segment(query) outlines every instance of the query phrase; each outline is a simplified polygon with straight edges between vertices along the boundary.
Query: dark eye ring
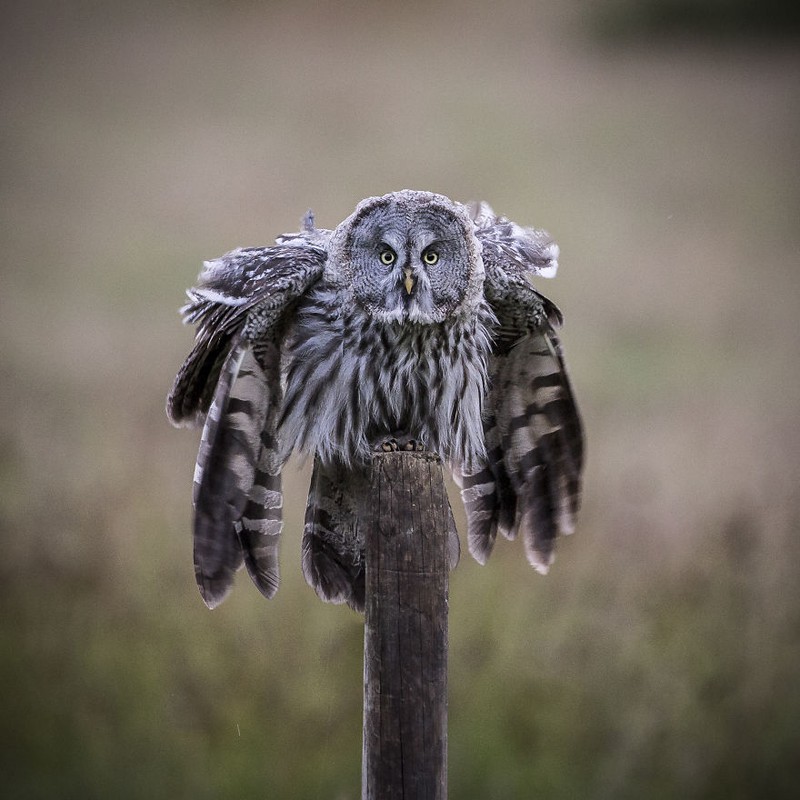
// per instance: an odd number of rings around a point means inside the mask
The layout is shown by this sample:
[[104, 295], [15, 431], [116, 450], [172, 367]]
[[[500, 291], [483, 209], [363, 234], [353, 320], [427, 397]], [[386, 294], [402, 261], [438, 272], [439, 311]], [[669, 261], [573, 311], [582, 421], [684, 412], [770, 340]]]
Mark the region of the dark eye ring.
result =
[[437, 252], [433, 250], [426, 250], [423, 254], [423, 260], [427, 265], [431, 266], [436, 264], [439, 260], [439, 256]]
[[388, 266], [392, 265], [396, 259], [396, 255], [391, 249], [387, 248], [381, 252], [379, 257], [381, 262], [385, 265]]

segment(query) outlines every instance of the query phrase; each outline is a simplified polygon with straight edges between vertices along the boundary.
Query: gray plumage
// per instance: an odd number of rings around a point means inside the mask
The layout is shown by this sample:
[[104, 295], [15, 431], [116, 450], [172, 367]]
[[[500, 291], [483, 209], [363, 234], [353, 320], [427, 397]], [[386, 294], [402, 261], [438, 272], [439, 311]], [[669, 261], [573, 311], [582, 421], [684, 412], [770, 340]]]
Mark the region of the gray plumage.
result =
[[[167, 403], [168, 416], [175, 425], [204, 423], [194, 482], [194, 556], [197, 581], [206, 604], [213, 607], [224, 599], [242, 563], [265, 596], [272, 596], [278, 587], [278, 543], [282, 518], [281, 468], [292, 451], [315, 458], [303, 535], [303, 572], [322, 599], [364, 608], [363, 541], [356, 524], [354, 504], [372, 452], [386, 446], [426, 447], [447, 462], [461, 488], [467, 514], [469, 551], [484, 564], [499, 531], [510, 539], [521, 533], [530, 562], [544, 572], [551, 562], [555, 537], [572, 531], [579, 502], [583, 444], [581, 424], [554, 329], [561, 321], [560, 311], [530, 285], [529, 276], [554, 274], [559, 250], [546, 234], [496, 216], [485, 203], [467, 207], [436, 194], [407, 190], [365, 200], [333, 231], [316, 228], [309, 213], [300, 232], [280, 236], [273, 247], [239, 249], [207, 263], [183, 310], [184, 320], [198, 326], [195, 345], [179, 372]], [[450, 561], [458, 561], [458, 537], [452, 524]]]

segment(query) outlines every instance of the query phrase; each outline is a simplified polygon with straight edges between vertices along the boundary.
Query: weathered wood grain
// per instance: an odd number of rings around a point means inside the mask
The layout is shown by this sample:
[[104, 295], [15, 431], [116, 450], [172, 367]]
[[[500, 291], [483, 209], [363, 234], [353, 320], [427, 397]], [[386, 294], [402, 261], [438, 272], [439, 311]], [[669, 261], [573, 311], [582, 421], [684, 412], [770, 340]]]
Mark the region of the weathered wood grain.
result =
[[447, 657], [448, 635], [448, 569], [447, 546], [450, 512], [439, 459], [429, 453], [386, 453], [373, 458], [370, 492], [364, 496], [360, 516], [365, 528], [366, 590], [364, 663], [364, 716], [362, 770], [362, 800], [444, 800], [447, 795]]

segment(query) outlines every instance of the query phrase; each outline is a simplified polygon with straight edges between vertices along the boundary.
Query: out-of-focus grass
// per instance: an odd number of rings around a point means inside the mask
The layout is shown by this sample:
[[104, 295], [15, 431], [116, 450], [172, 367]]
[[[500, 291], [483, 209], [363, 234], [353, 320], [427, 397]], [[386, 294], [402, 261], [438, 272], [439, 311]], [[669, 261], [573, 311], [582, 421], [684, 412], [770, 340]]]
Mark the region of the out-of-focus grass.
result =
[[452, 798], [595, 797], [790, 797], [799, 779], [800, 699], [796, 674], [800, 652], [797, 315], [798, 53], [790, 44], [679, 42], [594, 48], [577, 5], [512, 3], [316, 7], [277, 2], [186, 7], [32, 4], [9, 10], [2, 34], [2, 235], [0, 434], [0, 594], [0, 761], [8, 797], [357, 797], [360, 770], [361, 624], [356, 614], [319, 603], [299, 575], [299, 529], [308, 474], [289, 469], [282, 590], [269, 604], [243, 579], [223, 606], [210, 614], [198, 599], [191, 568], [188, 500], [197, 435], [167, 427], [163, 398], [191, 338], [174, 313], [203, 258], [292, 229], [309, 205], [324, 226], [338, 223], [362, 197], [407, 186], [490, 200], [499, 212], [551, 229], [562, 246], [562, 275], [544, 287], [567, 313], [564, 338], [589, 437], [586, 500], [577, 534], [561, 544], [556, 566], [544, 580], [526, 566], [518, 543], [502, 543], [485, 569], [465, 557], [451, 580], [450, 784]]

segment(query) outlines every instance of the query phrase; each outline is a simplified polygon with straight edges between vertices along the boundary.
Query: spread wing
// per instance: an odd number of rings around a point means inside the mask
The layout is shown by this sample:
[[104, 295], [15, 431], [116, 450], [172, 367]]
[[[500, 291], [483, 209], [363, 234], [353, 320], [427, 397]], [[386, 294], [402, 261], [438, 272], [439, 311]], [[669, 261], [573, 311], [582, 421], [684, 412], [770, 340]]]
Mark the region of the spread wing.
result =
[[167, 400], [167, 415], [175, 425], [204, 423], [194, 480], [194, 557], [196, 578], [203, 599], [210, 608], [218, 605], [230, 590], [235, 572], [244, 563], [257, 587], [269, 598], [276, 592], [279, 578], [277, 551], [282, 522], [282, 501], [276, 420], [282, 401], [281, 378], [281, 345], [287, 314], [294, 304], [321, 276], [326, 259], [325, 232], [313, 229], [313, 220], [308, 221], [305, 233], [284, 235], [274, 247], [238, 249], [206, 264], [196, 286], [188, 291], [190, 301], [182, 310], [186, 322], [198, 325], [194, 347], [179, 371]]
[[187, 291], [190, 302], [181, 308], [184, 323], [198, 325], [194, 346], [179, 371], [167, 400], [167, 415], [175, 426], [191, 426], [202, 424], [211, 402], [218, 377], [235, 335], [244, 328], [249, 339], [253, 340], [268, 332], [279, 322], [288, 306], [305, 292], [320, 276], [327, 256], [323, 236], [330, 231], [313, 229], [313, 237], [304, 237], [300, 234], [284, 234], [275, 246], [260, 248], [239, 248], [217, 259], [205, 262], [196, 286]]
[[572, 533], [579, 505], [583, 459], [583, 431], [555, 328], [563, 321], [557, 308], [529, 284], [528, 275], [553, 276], [557, 267], [558, 248], [544, 232], [523, 228], [494, 214], [484, 203], [472, 209], [486, 270], [485, 294], [498, 319], [493, 354], [489, 367], [491, 387], [487, 399], [484, 426], [488, 459], [470, 474], [457, 475], [467, 513], [469, 550], [479, 563], [485, 563], [492, 550], [498, 530], [509, 539], [521, 532], [529, 562], [539, 571], [546, 572], [553, 559], [554, 542], [559, 534]]

